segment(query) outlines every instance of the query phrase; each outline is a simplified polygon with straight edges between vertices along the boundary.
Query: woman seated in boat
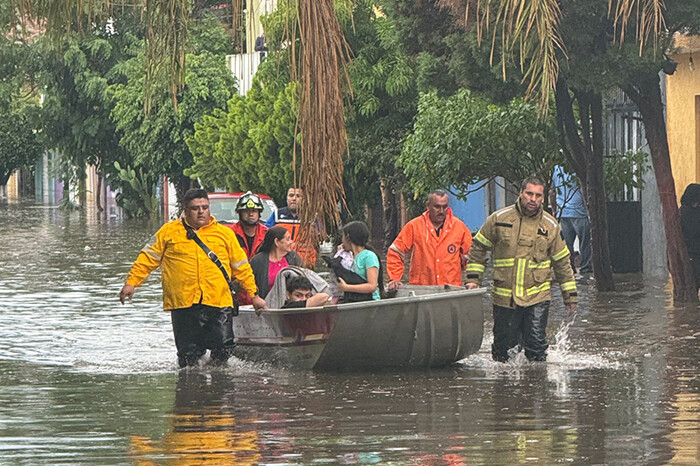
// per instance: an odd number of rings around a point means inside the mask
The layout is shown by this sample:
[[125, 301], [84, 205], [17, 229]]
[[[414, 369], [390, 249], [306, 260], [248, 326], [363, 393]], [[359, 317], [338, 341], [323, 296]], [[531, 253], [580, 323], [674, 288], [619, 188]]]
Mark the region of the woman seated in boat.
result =
[[286, 294], [287, 298], [282, 308], [294, 308], [317, 307], [322, 306], [328, 302], [330, 295], [323, 292], [313, 293], [314, 288], [311, 282], [307, 277], [301, 275], [288, 278], [286, 285]]
[[293, 244], [290, 233], [284, 227], [272, 227], [267, 231], [264, 239], [260, 246], [257, 254], [251, 259], [250, 263], [258, 290], [259, 295], [264, 299], [273, 285], [280, 270], [290, 265], [301, 266], [302, 261], [299, 255], [292, 250]]
[[344, 226], [342, 230], [342, 243], [344, 249], [353, 253], [352, 272], [360, 278], [356, 280], [351, 280], [352, 276], [348, 277], [347, 274], [338, 274], [338, 290], [344, 293], [341, 302], [350, 302], [370, 300], [379, 300], [383, 289], [382, 267], [378, 256], [368, 244], [370, 234], [368, 228], [363, 222], [353, 221]]

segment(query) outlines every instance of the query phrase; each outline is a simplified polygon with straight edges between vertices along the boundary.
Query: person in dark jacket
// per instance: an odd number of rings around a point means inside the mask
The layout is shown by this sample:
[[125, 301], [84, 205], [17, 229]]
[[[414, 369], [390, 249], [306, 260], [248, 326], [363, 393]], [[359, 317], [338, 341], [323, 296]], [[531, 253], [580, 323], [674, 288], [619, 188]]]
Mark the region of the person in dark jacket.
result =
[[266, 39], [264, 31], [263, 31], [260, 36], [257, 37], [254, 44], [254, 51], [257, 52], [267, 52], [268, 50]]
[[700, 184], [693, 183], [688, 185], [681, 198], [681, 202], [680, 215], [682, 231], [685, 242], [689, 255], [695, 279], [696, 289], [700, 290]]
[[276, 226], [271, 228], [267, 231], [264, 239], [258, 250], [259, 251], [250, 262], [258, 289], [260, 296], [266, 296], [273, 284], [280, 270], [290, 265], [301, 266], [302, 261], [298, 254], [292, 250], [293, 244], [290, 233], [285, 228]]

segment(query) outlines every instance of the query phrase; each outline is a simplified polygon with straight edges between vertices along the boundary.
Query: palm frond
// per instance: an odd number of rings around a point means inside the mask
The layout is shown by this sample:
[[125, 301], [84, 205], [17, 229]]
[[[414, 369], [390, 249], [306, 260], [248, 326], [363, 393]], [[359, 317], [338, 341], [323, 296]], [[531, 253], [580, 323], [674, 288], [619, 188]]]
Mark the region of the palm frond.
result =
[[629, 28], [630, 21], [634, 21], [635, 35], [635, 39], [639, 47], [640, 56], [649, 39], [652, 38], [654, 48], [656, 48], [659, 36], [665, 28], [665, 22], [664, 18], [665, 4], [664, 0], [609, 0], [608, 7], [608, 15], [614, 19], [616, 37], [620, 44], [624, 43], [628, 26]]
[[566, 54], [559, 27], [561, 16], [558, 0], [467, 0], [465, 20], [468, 24], [471, 13], [475, 15], [477, 38], [481, 43], [485, 31], [491, 30], [491, 64], [498, 49], [501, 55], [501, 69], [505, 80], [507, 63], [517, 56], [519, 65], [524, 74], [528, 96], [538, 95], [540, 112], [547, 113], [549, 106], [549, 100], [559, 74], [558, 52]]

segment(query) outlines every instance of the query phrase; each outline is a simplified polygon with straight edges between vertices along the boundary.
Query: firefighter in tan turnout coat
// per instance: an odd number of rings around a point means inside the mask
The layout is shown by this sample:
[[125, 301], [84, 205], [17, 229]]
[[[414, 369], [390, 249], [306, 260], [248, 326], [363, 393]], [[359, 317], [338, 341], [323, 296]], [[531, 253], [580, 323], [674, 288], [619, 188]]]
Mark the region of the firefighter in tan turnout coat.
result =
[[569, 252], [556, 219], [541, 208], [544, 198], [544, 184], [534, 176], [523, 181], [518, 199], [515, 204], [491, 214], [477, 234], [468, 255], [467, 274], [467, 288], [477, 288], [481, 283], [488, 251], [492, 252], [494, 269], [493, 290], [494, 341], [492, 347], [492, 355], [495, 361], [505, 362], [509, 359], [508, 350], [521, 343], [528, 360], [545, 361], [548, 346], [546, 340], [546, 329], [551, 292], [551, 268], [557, 281], [560, 285], [565, 304], [570, 313], [574, 311], [577, 303], [577, 289], [569, 259]]

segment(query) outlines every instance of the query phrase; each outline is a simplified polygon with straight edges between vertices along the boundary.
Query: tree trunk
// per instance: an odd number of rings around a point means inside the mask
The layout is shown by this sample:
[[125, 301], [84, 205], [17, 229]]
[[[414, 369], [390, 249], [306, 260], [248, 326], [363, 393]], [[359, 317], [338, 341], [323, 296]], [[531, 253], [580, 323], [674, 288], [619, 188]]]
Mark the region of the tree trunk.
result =
[[384, 253], [386, 253], [388, 249], [398, 234], [399, 230], [399, 209], [397, 203], [397, 196], [390, 187], [387, 186], [386, 182], [382, 179], [380, 187], [381, 191], [385, 230], [384, 233], [384, 246], [383, 244]]
[[600, 93], [592, 93], [589, 98], [591, 121], [592, 151], [586, 161], [586, 177], [587, 181], [585, 193], [585, 197], [590, 219], [590, 229], [592, 252], [592, 260], [596, 285], [598, 291], [614, 291], [614, 282], [612, 268], [612, 261], [610, 256], [607, 214], [607, 198], [604, 181], [603, 170], [603, 130], [602, 97]]
[[556, 106], [559, 131], [563, 133], [561, 140], [566, 146], [564, 150], [571, 165], [581, 181], [581, 188], [588, 210], [590, 220], [591, 248], [595, 282], [598, 291], [614, 291], [615, 287], [609, 249], [607, 219], [607, 199], [603, 183], [602, 100], [600, 94], [581, 92], [575, 93], [578, 101], [579, 117], [578, 121], [574, 112], [574, 100], [571, 96], [568, 85], [561, 77], [556, 84]]
[[5, 170], [1, 172], [0, 173], [0, 186], [4, 186], [8, 183], [10, 175], [11, 176], [13, 172], [14, 171]]
[[[192, 179], [184, 175], [179, 175], [175, 183], [175, 186], [177, 198], [178, 213], [181, 213], [183, 209], [182, 203], [182, 199], [187, 190], [189, 190], [192, 186]], [[169, 187], [165, 186], [163, 189], [167, 189]]]
[[87, 175], [84, 168], [79, 171], [78, 176], [79, 176], [78, 183], [78, 201], [80, 209], [84, 211], [87, 209]]
[[674, 180], [672, 170], [665, 121], [664, 109], [661, 95], [659, 75], [654, 74], [653, 78], [649, 76], [634, 87], [628, 86], [623, 90], [637, 106], [640, 111], [650, 149], [652, 162], [660, 198], [667, 246], [667, 259], [668, 267], [673, 283], [673, 299], [675, 304], [697, 302], [698, 298], [695, 286], [694, 278], [686, 246], [682, 234]]
[[102, 190], [103, 180], [102, 176], [98, 173], [97, 178], [97, 182], [96, 195], [95, 200], [96, 198], [96, 207], [98, 212], [102, 212], [104, 210], [101, 204], [101, 194]]

